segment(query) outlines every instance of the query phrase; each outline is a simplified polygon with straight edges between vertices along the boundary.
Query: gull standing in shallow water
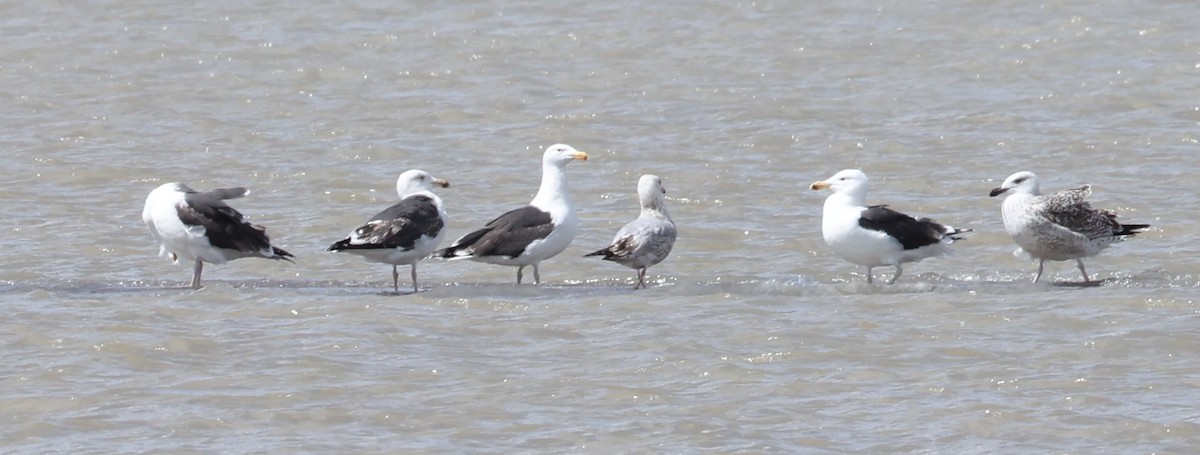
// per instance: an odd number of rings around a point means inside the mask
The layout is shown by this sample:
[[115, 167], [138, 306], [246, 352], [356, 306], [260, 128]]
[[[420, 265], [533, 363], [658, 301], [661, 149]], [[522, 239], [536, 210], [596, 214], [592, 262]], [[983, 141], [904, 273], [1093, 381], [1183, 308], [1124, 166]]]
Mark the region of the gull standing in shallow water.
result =
[[908, 215], [889, 209], [885, 205], [865, 206], [865, 199], [868, 188], [868, 179], [862, 171], [855, 169], [841, 170], [828, 179], [811, 184], [810, 190], [832, 189], [833, 193], [824, 202], [822, 221], [822, 233], [825, 241], [836, 255], [852, 263], [867, 267], [867, 283], [873, 283], [872, 270], [875, 266], [895, 266], [895, 274], [887, 284], [894, 284], [902, 272], [902, 264], [946, 254], [948, 245], [961, 238], [956, 235], [971, 231], [937, 223], [927, 218], [915, 219]]
[[198, 192], [181, 183], [174, 182], [161, 185], [150, 193], [146, 200], [142, 216], [153, 237], [160, 242], [160, 256], [166, 256], [176, 263], [181, 260], [194, 262], [194, 266], [191, 287], [196, 290], [200, 287], [203, 262], [222, 264], [231, 260], [247, 257], [255, 257], [291, 261], [292, 254], [271, 245], [263, 227], [249, 223], [241, 213], [226, 204], [224, 200], [240, 198], [250, 192], [244, 188], [229, 188]]
[[1086, 283], [1090, 281], [1081, 258], [1095, 256], [1110, 245], [1133, 236], [1151, 226], [1147, 224], [1122, 224], [1117, 221], [1117, 216], [1113, 211], [1093, 209], [1085, 199], [1091, 193], [1090, 184], [1044, 196], [1040, 194], [1040, 184], [1037, 176], [1028, 170], [1011, 174], [1001, 186], [991, 190], [990, 197], [1008, 193], [1002, 204], [1002, 213], [1005, 229], [1019, 247], [1014, 253], [1019, 256], [1024, 252], [1038, 260], [1038, 269], [1033, 281], [1037, 283], [1042, 275], [1045, 260], [1064, 261], [1074, 259]]
[[436, 251], [433, 255], [448, 259], [469, 259], [480, 262], [517, 267], [517, 284], [521, 283], [524, 266], [533, 266], [535, 284], [540, 284], [539, 262], [561, 253], [573, 241], [578, 225], [576, 214], [568, 190], [564, 166], [575, 160], [588, 160], [588, 155], [564, 144], [555, 144], [546, 149], [542, 158], [542, 178], [540, 188], [530, 204], [504, 213], [481, 228], [457, 239], [450, 247]]
[[410, 265], [414, 293], [419, 292], [416, 268], [417, 262], [426, 257], [436, 249], [444, 236], [447, 217], [442, 201], [432, 190], [434, 185], [449, 188], [449, 182], [432, 176], [422, 170], [409, 170], [399, 175], [396, 185], [397, 192], [401, 198], [399, 202], [374, 216], [365, 224], [355, 229], [346, 238], [331, 245], [327, 251], [345, 252], [362, 256], [366, 261], [393, 264], [393, 290], [398, 293], [398, 265]]
[[677, 235], [675, 227], [665, 206], [665, 189], [660, 178], [655, 175], [642, 175], [638, 183], [638, 193], [641, 212], [637, 218], [620, 229], [608, 247], [585, 255], [586, 256], [603, 256], [603, 260], [613, 261], [617, 263], [637, 270], [637, 283], [634, 289], [646, 287], [644, 279], [648, 267], [657, 264], [666, 258], [671, 251]]

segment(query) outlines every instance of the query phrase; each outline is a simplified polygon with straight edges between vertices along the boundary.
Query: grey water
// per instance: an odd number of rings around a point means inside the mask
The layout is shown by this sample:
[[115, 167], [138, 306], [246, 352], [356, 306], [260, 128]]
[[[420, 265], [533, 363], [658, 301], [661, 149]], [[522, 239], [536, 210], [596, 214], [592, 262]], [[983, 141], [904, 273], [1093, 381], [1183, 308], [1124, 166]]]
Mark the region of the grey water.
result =
[[[0, 449], [13, 453], [1190, 453], [1200, 444], [1200, 358], [1197, 181], [1200, 128], [1200, 11], [1192, 2], [779, 1], [515, 2], [118, 2], [7, 2], [0, 4], [1, 198], [6, 216], [0, 222]], [[448, 207], [452, 239], [527, 201], [537, 189], [542, 149], [560, 141], [591, 154], [566, 169], [582, 227], [571, 248], [541, 265], [543, 286], [515, 285], [515, 269], [461, 261], [419, 263], [422, 292], [392, 294], [390, 267], [323, 250], [394, 200], [396, 175], [414, 167], [453, 182], [439, 193]], [[1094, 204], [1155, 228], [1086, 262], [1099, 285], [1083, 286], [1072, 263], [1048, 263], [1043, 284], [1030, 284], [1037, 264], [1015, 257], [990, 190], [1019, 169], [1037, 171], [1048, 191], [1092, 183]], [[867, 285], [863, 269], [834, 257], [820, 239], [823, 194], [807, 187], [843, 168], [861, 168], [873, 179], [869, 201], [975, 231], [948, 256], [907, 265], [897, 285]], [[173, 180], [201, 189], [246, 185], [253, 193], [232, 203], [298, 258], [295, 264], [246, 259], [205, 269], [206, 287], [187, 290], [190, 268], [161, 258], [139, 215], [148, 191]], [[642, 173], [662, 175], [680, 236], [671, 257], [649, 271], [649, 289], [633, 292], [634, 271], [581, 255], [604, 246], [619, 227], [636, 216], [635, 182]]]

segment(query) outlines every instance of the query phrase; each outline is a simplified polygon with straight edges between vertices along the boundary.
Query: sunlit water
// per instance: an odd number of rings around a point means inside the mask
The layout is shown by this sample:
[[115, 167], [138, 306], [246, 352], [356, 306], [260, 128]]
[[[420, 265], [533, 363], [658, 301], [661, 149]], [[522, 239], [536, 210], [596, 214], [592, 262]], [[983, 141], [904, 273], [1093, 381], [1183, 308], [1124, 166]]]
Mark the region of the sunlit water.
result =
[[[0, 5], [0, 89], [5, 101], [1, 139], [5, 236], [0, 241], [1, 364], [0, 437], [5, 453], [516, 453], [1192, 453], [1200, 443], [1200, 371], [1197, 151], [1200, 111], [1198, 10], [1190, 2], [852, 2], [583, 2], [243, 3], [113, 2], [98, 4], [28, 2]], [[453, 182], [443, 191], [452, 239], [527, 201], [536, 190], [541, 149], [558, 141], [591, 153], [567, 168], [582, 230], [567, 252], [542, 264], [543, 286], [515, 286], [515, 269], [461, 261], [420, 263], [421, 293], [393, 295], [390, 267], [323, 250], [394, 200], [395, 177], [416, 167]], [[1018, 169], [1039, 172], [1047, 191], [1092, 182], [1094, 204], [1155, 228], [1086, 262], [1099, 286], [1083, 286], [1072, 263], [1048, 263], [1044, 284], [1029, 284], [1037, 265], [1014, 257], [989, 190]], [[873, 177], [869, 201], [976, 231], [949, 256], [909, 265], [895, 286], [866, 285], [862, 269], [833, 257], [819, 237], [821, 194], [807, 185], [851, 166]], [[249, 259], [206, 268], [204, 289], [185, 289], [191, 268], [161, 259], [138, 215], [147, 192], [177, 179], [196, 187], [249, 186], [253, 193], [233, 203], [298, 257], [296, 265]], [[633, 271], [581, 255], [601, 247], [636, 213], [635, 185], [642, 172], [662, 175], [680, 235], [672, 257], [650, 271], [650, 289], [632, 292]]]

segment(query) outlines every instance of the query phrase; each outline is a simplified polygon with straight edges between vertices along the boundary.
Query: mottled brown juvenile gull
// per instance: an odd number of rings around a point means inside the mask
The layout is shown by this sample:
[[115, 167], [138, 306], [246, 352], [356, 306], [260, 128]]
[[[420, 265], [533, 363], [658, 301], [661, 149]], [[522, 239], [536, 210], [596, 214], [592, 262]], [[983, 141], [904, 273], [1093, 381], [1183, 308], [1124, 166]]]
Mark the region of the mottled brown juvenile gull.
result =
[[447, 217], [442, 201], [432, 190], [434, 185], [448, 187], [450, 182], [432, 176], [422, 170], [407, 170], [398, 177], [396, 187], [401, 200], [373, 217], [363, 225], [351, 232], [346, 238], [331, 245], [327, 251], [345, 252], [362, 256], [365, 260], [393, 265], [393, 289], [398, 292], [398, 265], [410, 265], [413, 290], [414, 294], [419, 291], [416, 268], [417, 262], [426, 257], [436, 249], [444, 236]]
[[264, 228], [248, 222], [241, 213], [226, 204], [224, 200], [239, 198], [250, 192], [244, 188], [229, 188], [198, 192], [181, 183], [174, 182], [161, 185], [150, 193], [146, 200], [142, 216], [153, 237], [160, 242], [160, 255], [168, 257], [176, 264], [181, 260], [194, 262], [191, 288], [200, 288], [203, 263], [223, 264], [227, 261], [247, 257], [258, 257], [289, 261], [293, 255], [279, 248], [272, 246]]
[[1002, 214], [1005, 228], [1019, 248], [1015, 253], [1019, 254], [1023, 252], [1038, 260], [1038, 269], [1033, 281], [1037, 283], [1042, 275], [1045, 260], [1063, 261], [1075, 259], [1086, 283], [1090, 281], [1081, 259], [1096, 255], [1109, 246], [1148, 228], [1149, 224], [1122, 224], [1117, 221], [1117, 216], [1113, 211], [1093, 209], [1085, 199], [1091, 193], [1090, 184], [1044, 196], [1040, 194], [1040, 184], [1036, 175], [1028, 170], [1010, 175], [1001, 186], [990, 191], [991, 198], [1008, 193], [1002, 205]]
[[867, 283], [873, 283], [872, 269], [877, 266], [893, 266], [896, 272], [887, 283], [892, 285], [902, 273], [902, 264], [947, 254], [947, 246], [962, 238], [957, 235], [971, 231], [937, 223], [928, 218], [917, 219], [882, 205], [866, 206], [865, 199], [868, 188], [868, 177], [859, 169], [846, 169], [838, 172], [828, 179], [811, 184], [810, 190], [832, 189], [833, 193], [824, 202], [822, 218], [822, 233], [824, 240], [837, 256], [850, 262], [867, 267]]
[[655, 175], [644, 175], [639, 179], [638, 193], [641, 210], [638, 217], [620, 229], [609, 246], [584, 256], [603, 256], [602, 259], [614, 262], [637, 270], [637, 283], [634, 289], [645, 288], [644, 278], [648, 267], [659, 263], [667, 257], [671, 251], [677, 235], [675, 226], [665, 206], [665, 189], [660, 178]]

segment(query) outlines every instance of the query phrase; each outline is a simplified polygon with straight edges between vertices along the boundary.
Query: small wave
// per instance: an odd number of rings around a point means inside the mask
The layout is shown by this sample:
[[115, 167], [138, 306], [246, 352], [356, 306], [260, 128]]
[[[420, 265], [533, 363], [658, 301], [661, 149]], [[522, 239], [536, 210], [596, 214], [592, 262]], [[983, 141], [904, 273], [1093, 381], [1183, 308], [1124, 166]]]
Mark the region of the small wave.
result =
[[[1200, 275], [1176, 274], [1161, 270], [1148, 270], [1140, 272], [1119, 274], [1090, 282], [1044, 277], [1042, 283], [1032, 284], [1028, 274], [959, 274], [943, 275], [927, 273], [904, 277], [896, 284], [869, 284], [859, 275], [821, 279], [806, 275], [770, 277], [740, 276], [719, 277], [708, 280], [692, 280], [674, 277], [655, 277], [649, 280], [649, 288], [634, 291], [631, 278], [593, 279], [518, 285], [510, 282], [473, 282], [423, 283], [420, 294], [432, 297], [537, 299], [544, 298], [623, 296], [707, 296], [722, 294], [730, 296], [819, 296], [945, 293], [1016, 294], [1103, 288], [1144, 289], [1171, 289], [1200, 287]], [[121, 280], [113, 281], [48, 278], [24, 281], [16, 280], [0, 281], [0, 293], [8, 294], [41, 291], [86, 294], [111, 294], [153, 292], [203, 292], [207, 289], [276, 289], [328, 295], [384, 295], [401, 296], [413, 294], [411, 289], [401, 285], [400, 293], [393, 291], [390, 282], [375, 281], [301, 280], [260, 279], [254, 280], [207, 280], [200, 290], [192, 290], [186, 281]]]

